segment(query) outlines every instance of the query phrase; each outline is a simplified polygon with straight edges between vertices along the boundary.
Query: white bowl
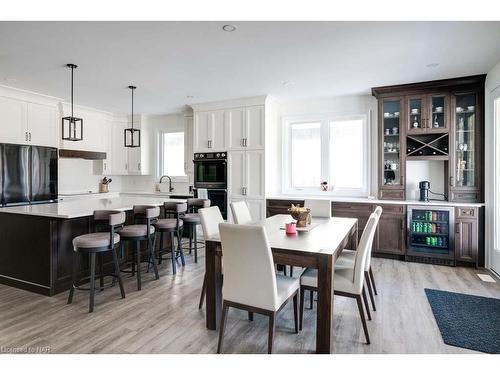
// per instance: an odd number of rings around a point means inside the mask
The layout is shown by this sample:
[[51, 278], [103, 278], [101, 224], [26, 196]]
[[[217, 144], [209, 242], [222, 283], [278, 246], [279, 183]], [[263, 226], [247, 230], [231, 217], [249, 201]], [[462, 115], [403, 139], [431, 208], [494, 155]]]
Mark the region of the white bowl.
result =
[[468, 106], [467, 109], [469, 111], [474, 111], [475, 107], [476, 106]]

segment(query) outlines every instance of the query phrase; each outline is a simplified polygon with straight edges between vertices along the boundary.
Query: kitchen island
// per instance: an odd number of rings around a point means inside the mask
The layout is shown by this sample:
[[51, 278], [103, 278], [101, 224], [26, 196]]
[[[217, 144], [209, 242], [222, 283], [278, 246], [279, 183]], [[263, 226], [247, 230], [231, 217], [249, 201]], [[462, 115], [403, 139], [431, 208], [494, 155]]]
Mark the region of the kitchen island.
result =
[[[94, 210], [118, 210], [127, 212], [127, 223], [132, 223], [132, 215], [131, 211], [134, 205], [149, 205], [160, 206], [166, 201], [182, 202], [186, 200], [171, 199], [160, 197], [135, 197], [94, 198], [73, 200], [54, 203], [8, 207], [0, 208], [0, 236], [1, 240], [0, 257], [0, 283], [31, 291], [37, 293], [51, 296], [69, 289], [71, 282], [73, 251], [72, 241], [74, 237], [94, 231], [93, 214]], [[105, 268], [111, 265], [111, 257], [103, 259]], [[82, 273], [86, 272], [86, 262], [82, 262]], [[123, 262], [128, 254], [124, 254]]]

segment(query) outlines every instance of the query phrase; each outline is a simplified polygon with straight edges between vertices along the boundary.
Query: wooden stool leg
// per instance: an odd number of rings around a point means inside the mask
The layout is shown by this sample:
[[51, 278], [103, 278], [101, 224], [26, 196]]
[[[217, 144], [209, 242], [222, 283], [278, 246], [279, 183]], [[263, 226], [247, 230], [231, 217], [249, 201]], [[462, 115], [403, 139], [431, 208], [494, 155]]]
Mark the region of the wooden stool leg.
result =
[[189, 230], [190, 231], [189, 234], [189, 254], [193, 253], [192, 252], [192, 247], [193, 231], [193, 227], [194, 226], [190, 225]]
[[79, 270], [79, 255], [77, 252], [73, 252], [73, 268], [72, 279], [72, 283], [68, 299], [67, 304], [71, 304], [73, 299], [74, 293], [75, 288], [77, 283], [77, 277]]
[[298, 313], [298, 293], [297, 291], [293, 298], [294, 319], [294, 323], [295, 333], [299, 333]]
[[220, 354], [222, 351], [222, 349], [224, 334], [225, 327], [228, 313], [228, 307], [225, 301], [223, 301], [223, 305], [221, 318], [219, 332], [219, 338], [218, 343], [217, 354]]
[[194, 260], [196, 264], [198, 259], [197, 241], [197, 226], [195, 225], [193, 229], [194, 243]]
[[201, 294], [199, 302], [199, 309], [202, 309], [204, 300], [205, 299], [206, 287], [206, 274], [205, 272], [204, 276], [202, 288]]
[[170, 249], [171, 253], [172, 269], [174, 276], [176, 273], [176, 258], [174, 240], [174, 233], [172, 232], [170, 232]]
[[122, 298], [125, 298], [125, 293], [119, 265], [115, 249], [113, 249], [112, 252], [113, 260], [114, 264], [114, 268], [115, 274], [119, 284], [121, 295]]
[[140, 255], [140, 241], [136, 241], [136, 256], [137, 274], [137, 286], [138, 290], [141, 290], [141, 279], [140, 260], [141, 262]]
[[250, 311], [248, 313], [248, 319], [249, 321], [253, 321], [254, 319], [254, 313]]
[[357, 303], [361, 320], [362, 320], [362, 324], [365, 335], [366, 340], [367, 344], [370, 344], [370, 340], [367, 326], [365, 316], [363, 309], [363, 302], [362, 304], [361, 296], [357, 295], [356, 298]]
[[[154, 256], [154, 243], [152, 240], [151, 235], [148, 240], [148, 249], [149, 257], [150, 259], [153, 264], [153, 268], [155, 275], [155, 279], [157, 280], [159, 279], [159, 275], [155, 257]], [[148, 269], [149, 267], [149, 262], [148, 264]]]
[[313, 303], [314, 291], [312, 290], [310, 290], [310, 309], [313, 309]]
[[159, 255], [159, 259], [158, 264], [161, 264], [163, 259], [163, 246], [164, 236], [164, 232], [160, 232], [160, 238]]
[[276, 312], [271, 312], [270, 316], [269, 317], [269, 326], [268, 345], [268, 354], [272, 354], [273, 350], [273, 345], [275, 333], [276, 319]]
[[100, 291], [103, 291], [104, 289], [104, 277], [103, 262], [103, 258], [102, 253], [99, 253], [99, 265], [100, 283]]
[[182, 235], [183, 229], [181, 229], [177, 232], [178, 240], [178, 250], [180, 255], [182, 267], [183, 266], [184, 268], [185, 264], [185, 260], [183, 251], [182, 246]]
[[90, 292], [89, 309], [89, 313], [93, 312], [94, 308], [94, 304], [95, 286], [95, 269], [96, 253], [91, 253], [90, 256]]

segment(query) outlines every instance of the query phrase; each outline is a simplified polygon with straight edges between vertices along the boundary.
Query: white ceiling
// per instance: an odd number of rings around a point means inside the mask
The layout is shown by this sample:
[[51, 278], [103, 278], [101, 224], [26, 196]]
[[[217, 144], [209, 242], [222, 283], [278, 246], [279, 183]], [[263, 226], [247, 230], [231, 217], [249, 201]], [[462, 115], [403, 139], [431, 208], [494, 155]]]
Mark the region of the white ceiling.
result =
[[[136, 84], [136, 112], [158, 114], [181, 111], [187, 104], [257, 95], [271, 94], [279, 98], [368, 94], [370, 87], [486, 73], [500, 61], [500, 22], [230, 22], [239, 28], [231, 34], [220, 29], [226, 22], [0, 22], [0, 84], [16, 87], [68, 99], [70, 72], [65, 63], [75, 63], [80, 66], [75, 73], [75, 103], [115, 112], [129, 112], [131, 91], [126, 88], [128, 84]], [[434, 62], [440, 65], [433, 68], [426, 67]]]

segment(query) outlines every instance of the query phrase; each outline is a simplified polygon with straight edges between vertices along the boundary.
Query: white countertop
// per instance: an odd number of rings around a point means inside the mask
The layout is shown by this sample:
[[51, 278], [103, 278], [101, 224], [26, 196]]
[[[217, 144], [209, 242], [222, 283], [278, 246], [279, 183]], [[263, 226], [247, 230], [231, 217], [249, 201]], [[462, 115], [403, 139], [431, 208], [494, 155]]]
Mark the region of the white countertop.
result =
[[357, 203], [380, 204], [414, 205], [427, 206], [439, 206], [462, 207], [480, 207], [484, 206], [484, 203], [467, 203], [443, 201], [437, 201], [423, 202], [416, 200], [383, 200], [359, 197], [337, 197], [315, 196], [292, 196], [282, 195], [280, 196], [269, 196], [265, 199], [288, 200], [322, 199], [340, 203]]
[[174, 196], [193, 196], [193, 194], [189, 194], [188, 192], [175, 192], [177, 191], [169, 192], [147, 191], [128, 191], [124, 192], [121, 192], [120, 195], [123, 196], [153, 196], [168, 197], [173, 195]]
[[[48, 217], [55, 218], [68, 219], [81, 217], [92, 216], [95, 210], [118, 210], [123, 211], [132, 210], [134, 205], [148, 205], [161, 206], [165, 201], [165, 197], [138, 197], [120, 197], [88, 199], [79, 199], [53, 203], [31, 205], [7, 207], [0, 208], [0, 213], [9, 213]], [[185, 200], [179, 199], [170, 199], [174, 202], [185, 202]]]

